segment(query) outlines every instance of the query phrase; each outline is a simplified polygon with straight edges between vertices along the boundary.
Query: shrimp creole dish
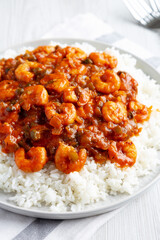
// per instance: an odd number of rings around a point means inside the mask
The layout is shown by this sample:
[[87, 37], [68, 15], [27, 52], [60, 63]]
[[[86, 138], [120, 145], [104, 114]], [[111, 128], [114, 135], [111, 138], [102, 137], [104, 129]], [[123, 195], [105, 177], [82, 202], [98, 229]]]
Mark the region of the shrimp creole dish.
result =
[[46, 205], [54, 211], [74, 211], [81, 210], [88, 204], [107, 199], [107, 195], [115, 195], [121, 193], [132, 193], [139, 182], [139, 177], [146, 175], [156, 167], [158, 163], [159, 140], [158, 133], [160, 129], [159, 119], [160, 97], [160, 90], [158, 85], [141, 71], [135, 67], [135, 59], [125, 54], [121, 54], [113, 49], [107, 49], [103, 52], [98, 52], [93, 46], [84, 43], [77, 46], [49, 45], [27, 50], [20, 54], [11, 51], [1, 58], [0, 63], [0, 142], [1, 146], [0, 161], [0, 190], [16, 193], [8, 201], [14, 201], [17, 205], [26, 207]]

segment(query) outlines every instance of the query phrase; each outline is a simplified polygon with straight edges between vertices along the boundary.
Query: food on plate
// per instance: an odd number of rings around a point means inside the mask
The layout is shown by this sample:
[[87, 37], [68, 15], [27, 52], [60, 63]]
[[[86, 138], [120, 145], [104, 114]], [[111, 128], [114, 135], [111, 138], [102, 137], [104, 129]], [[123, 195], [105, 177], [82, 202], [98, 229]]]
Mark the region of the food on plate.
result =
[[[90, 45], [81, 44], [75, 46], [49, 45], [27, 50], [23, 53], [5, 57], [0, 60], [0, 142], [2, 147], [0, 154], [0, 190], [17, 193], [10, 200], [15, 201], [18, 205], [28, 207], [45, 205], [50, 206], [52, 210], [62, 211], [83, 209], [86, 205], [106, 199], [108, 194], [131, 193], [138, 184], [139, 178], [156, 167], [158, 160], [157, 154], [159, 147], [158, 133], [160, 128], [158, 121], [159, 111], [159, 87], [142, 72], [135, 68], [135, 60], [129, 56], [120, 54], [112, 49], [108, 49], [103, 52], [99, 52]], [[153, 164], [151, 159], [152, 155], [155, 159]], [[149, 93], [152, 88], [153, 93]]]
[[[151, 107], [148, 108], [137, 100], [137, 88], [138, 84], [136, 80], [126, 72], [115, 71], [118, 62], [116, 58], [103, 52], [93, 52], [88, 56], [81, 48], [67, 46], [63, 48], [57, 45], [56, 47], [42, 46], [11, 59], [1, 59], [1, 80], [0, 84], [1, 96], [1, 104], [2, 108], [0, 125], [8, 124], [11, 129], [10, 132], [3, 130], [0, 137], [3, 152], [8, 153], [14, 152], [15, 158], [15, 162], [19, 168], [25, 172], [35, 172], [41, 170], [48, 161], [53, 162], [58, 169], [66, 174], [76, 171], [80, 171], [83, 167], [87, 159], [87, 155], [94, 158], [97, 163], [103, 163], [109, 160], [113, 163], [117, 163], [118, 167], [131, 167], [136, 161], [136, 148], [134, 144], [130, 139], [133, 135], [138, 135], [142, 128], [139, 128], [138, 123], [142, 123], [150, 118]], [[15, 119], [10, 120], [10, 114], [16, 114]]]

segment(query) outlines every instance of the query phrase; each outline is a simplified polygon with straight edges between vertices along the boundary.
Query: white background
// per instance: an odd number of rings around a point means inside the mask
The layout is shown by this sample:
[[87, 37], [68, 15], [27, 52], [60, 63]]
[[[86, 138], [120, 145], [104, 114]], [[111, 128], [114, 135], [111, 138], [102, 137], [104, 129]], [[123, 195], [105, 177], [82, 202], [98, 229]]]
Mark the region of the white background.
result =
[[[142, 46], [152, 52], [156, 56], [160, 56], [160, 30], [149, 30], [137, 25], [131, 16], [121, 0], [0, 0], [0, 52], [14, 45], [27, 41], [38, 39], [55, 25], [64, 21], [65, 19], [70, 18], [80, 13], [84, 13], [89, 12], [93, 13], [103, 20], [107, 22], [118, 32], [134, 42]], [[143, 196], [132, 202], [123, 210], [97, 231], [91, 240], [159, 240], [160, 238], [160, 181], [155, 185], [146, 193]]]

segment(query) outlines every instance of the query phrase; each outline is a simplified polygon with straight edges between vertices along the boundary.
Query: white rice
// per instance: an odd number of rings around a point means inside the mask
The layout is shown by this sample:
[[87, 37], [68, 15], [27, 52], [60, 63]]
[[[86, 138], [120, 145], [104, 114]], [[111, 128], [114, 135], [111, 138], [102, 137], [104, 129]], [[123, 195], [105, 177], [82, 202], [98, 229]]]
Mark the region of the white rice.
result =
[[[153, 105], [153, 111], [150, 120], [144, 123], [142, 131], [138, 137], [133, 137], [132, 139], [137, 148], [138, 155], [136, 163], [132, 168], [122, 169], [118, 168], [109, 162], [103, 165], [98, 165], [92, 159], [88, 159], [83, 169], [79, 172], [74, 172], [67, 175], [56, 169], [53, 163], [47, 164], [40, 172], [34, 173], [25, 173], [17, 168], [12, 154], [5, 154], [0, 151], [0, 189], [5, 192], [10, 192], [15, 194], [7, 200], [15, 202], [19, 206], [27, 208], [34, 206], [45, 206], [49, 207], [51, 211], [58, 212], [63, 212], [68, 210], [73, 211], [83, 210], [87, 206], [102, 200], [108, 201], [109, 195], [116, 195], [123, 193], [132, 194], [139, 187], [141, 177], [148, 176], [155, 170], [160, 161], [158, 157], [158, 151], [160, 148], [160, 112], [156, 111], [156, 109], [160, 109], [160, 86], [148, 76], [147, 76], [139, 69], [135, 69], [136, 60], [129, 55], [125, 54], [120, 55], [119, 52], [113, 49], [106, 49], [106, 52], [117, 57], [118, 59], [118, 63], [117, 70], [126, 71], [132, 75], [137, 80], [139, 85], [138, 92], [138, 100], [148, 106]], [[23, 53], [28, 47], [17, 51], [9, 50], [2, 56], [6, 58], [14, 57], [20, 53]], [[80, 44], [77, 43], [76, 45], [88, 53], [95, 51], [94, 47], [86, 43]]]

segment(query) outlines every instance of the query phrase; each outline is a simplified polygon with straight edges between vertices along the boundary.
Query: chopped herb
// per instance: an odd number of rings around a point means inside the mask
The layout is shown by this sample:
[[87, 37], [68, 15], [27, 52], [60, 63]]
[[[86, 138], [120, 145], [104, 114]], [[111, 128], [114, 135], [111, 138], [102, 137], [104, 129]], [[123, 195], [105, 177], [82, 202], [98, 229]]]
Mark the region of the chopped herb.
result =
[[11, 112], [16, 110], [15, 106], [11, 105], [7, 107], [6, 110], [7, 112]]
[[28, 87], [32, 85], [33, 84], [30, 83], [26, 84], [25, 88], [26, 87]]
[[36, 61], [36, 59], [35, 55], [27, 53], [24, 55], [24, 59], [26, 59], [30, 61]]
[[9, 102], [13, 105], [16, 104], [17, 100], [12, 100]]
[[58, 45], [57, 45], [55, 46], [55, 50], [57, 50], [61, 47]]
[[53, 80], [48, 81], [47, 85], [52, 83], [56, 81], [56, 79], [51, 79]]
[[23, 93], [24, 91], [24, 89], [22, 88], [18, 88], [18, 90], [17, 88], [15, 92], [17, 96], [18, 95], [19, 95]]
[[29, 151], [30, 147], [24, 140], [20, 140], [18, 143], [19, 146], [22, 147], [27, 151]]
[[41, 138], [41, 134], [40, 131], [35, 130], [37, 129], [32, 129], [30, 132], [30, 136], [34, 142], [35, 141], [36, 141], [40, 139]]
[[116, 126], [114, 129], [114, 132], [117, 134], [121, 134], [122, 132], [122, 128], [120, 126]]
[[5, 74], [7, 74], [10, 69], [8, 68], [5, 69]]
[[37, 75], [41, 73], [43, 69], [38, 67], [39, 68], [34, 68], [33, 71], [34, 74]]
[[87, 58], [81, 63], [86, 64], [92, 64], [93, 62], [91, 59]]
[[37, 123], [33, 122], [31, 122], [30, 124], [30, 128], [31, 127], [37, 126]]
[[95, 87], [93, 83], [91, 82], [89, 83], [87, 84], [89, 85], [87, 85], [90, 90], [94, 91], [95, 89]]
[[131, 112], [129, 112], [129, 117], [128, 115], [129, 119], [133, 119], [134, 117], [133, 113]]
[[24, 128], [24, 136], [27, 140], [30, 136], [29, 132], [30, 130], [30, 129], [29, 125], [26, 125]]

